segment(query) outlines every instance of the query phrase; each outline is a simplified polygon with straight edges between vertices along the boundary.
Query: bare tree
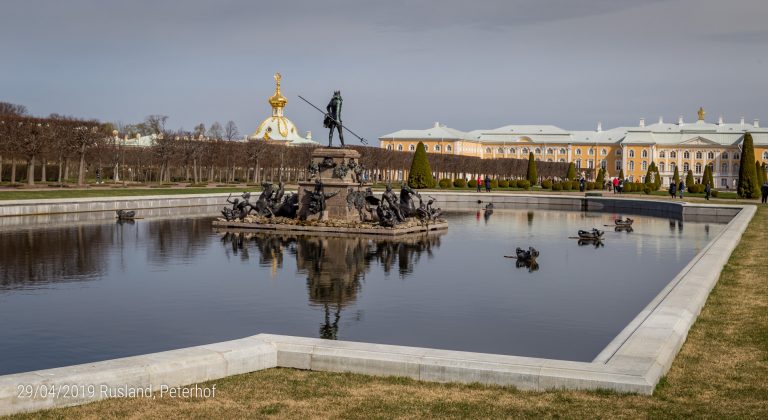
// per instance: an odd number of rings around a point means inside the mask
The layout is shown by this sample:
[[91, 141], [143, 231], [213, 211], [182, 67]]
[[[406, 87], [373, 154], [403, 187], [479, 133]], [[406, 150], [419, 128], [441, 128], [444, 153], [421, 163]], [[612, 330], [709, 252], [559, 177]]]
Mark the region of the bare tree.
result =
[[159, 135], [165, 132], [166, 123], [169, 117], [165, 115], [154, 114], [146, 117], [144, 123], [149, 133], [143, 133], [146, 134], [154, 134]]
[[213, 140], [221, 140], [223, 135], [223, 130], [221, 124], [218, 122], [214, 122], [210, 127], [208, 131], [208, 137], [209, 137]]
[[234, 121], [230, 120], [226, 124], [224, 128], [224, 138], [229, 141], [232, 141], [236, 139], [240, 136], [239, 130]]
[[22, 116], [26, 116], [28, 113], [27, 108], [23, 105], [14, 104], [6, 102], [0, 102], [0, 115]]
[[206, 132], [206, 128], [204, 123], [199, 123], [201, 124], [196, 125], [193, 130], [192, 135], [195, 140], [198, 140], [205, 136]]

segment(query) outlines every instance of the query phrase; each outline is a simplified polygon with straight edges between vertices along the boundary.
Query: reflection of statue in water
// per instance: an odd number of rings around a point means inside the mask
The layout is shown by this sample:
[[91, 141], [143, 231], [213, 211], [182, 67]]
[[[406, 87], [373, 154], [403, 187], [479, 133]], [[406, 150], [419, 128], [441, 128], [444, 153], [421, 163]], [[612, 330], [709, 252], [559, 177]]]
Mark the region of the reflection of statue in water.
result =
[[372, 264], [379, 264], [386, 274], [398, 266], [401, 277], [411, 273], [424, 252], [431, 257], [433, 249], [439, 246], [441, 233], [407, 235], [396, 240], [355, 237], [351, 238], [329, 236], [281, 235], [265, 233], [244, 234], [227, 232], [222, 235], [222, 243], [228, 248], [231, 244], [233, 252], [247, 255], [249, 244], [254, 242], [258, 251], [260, 266], [272, 266], [274, 270], [283, 266], [284, 255], [295, 254], [297, 271], [306, 275], [310, 305], [323, 307], [324, 319], [319, 328], [320, 338], [334, 339], [338, 337], [339, 325], [343, 309], [355, 302], [363, 281]]
[[333, 92], [333, 96], [326, 107], [327, 113], [324, 120], [324, 127], [329, 129], [329, 142], [328, 147], [332, 147], [332, 143], [334, 130], [337, 130], [341, 147], [345, 146], [343, 138], [342, 119], [341, 120], [342, 99], [339, 90]]

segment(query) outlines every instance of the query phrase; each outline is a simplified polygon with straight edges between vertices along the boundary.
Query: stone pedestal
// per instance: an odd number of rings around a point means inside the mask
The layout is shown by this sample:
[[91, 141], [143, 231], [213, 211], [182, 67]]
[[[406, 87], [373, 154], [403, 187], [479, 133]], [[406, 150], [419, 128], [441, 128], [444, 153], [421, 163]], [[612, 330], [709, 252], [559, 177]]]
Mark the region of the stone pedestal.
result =
[[[346, 220], [359, 220], [359, 213], [354, 207], [350, 209], [347, 202], [348, 188], [356, 189], [358, 185], [354, 177], [354, 171], [349, 167], [359, 164], [360, 155], [356, 150], [340, 148], [316, 148], [312, 154], [312, 164], [317, 166], [319, 170], [309, 181], [299, 182], [299, 209], [298, 214], [300, 218], [310, 220], [318, 219], [323, 220], [331, 219]], [[308, 208], [309, 197], [308, 193], [314, 191], [317, 180], [322, 181], [325, 195], [339, 191], [336, 195], [326, 200], [326, 210], [321, 214], [309, 215]]]

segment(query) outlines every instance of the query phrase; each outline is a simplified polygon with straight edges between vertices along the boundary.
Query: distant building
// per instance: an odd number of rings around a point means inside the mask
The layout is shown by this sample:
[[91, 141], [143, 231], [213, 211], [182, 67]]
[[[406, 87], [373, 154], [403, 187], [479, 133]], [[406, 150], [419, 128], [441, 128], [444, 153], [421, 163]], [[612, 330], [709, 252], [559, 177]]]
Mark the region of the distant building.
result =
[[276, 85], [275, 93], [267, 100], [272, 108], [272, 115], [264, 120], [249, 138], [249, 140], [262, 140], [280, 144], [292, 146], [301, 145], [317, 145], [319, 144], [311, 139], [311, 132], [307, 131], [305, 137], [301, 137], [298, 133], [298, 129], [284, 114], [284, 109], [288, 101], [281, 93], [281, 77], [280, 73], [275, 73], [274, 77]]
[[699, 108], [697, 122], [685, 123], [681, 115], [676, 124], [664, 123], [661, 117], [657, 123], [646, 126], [643, 118], [636, 127], [618, 127], [604, 130], [599, 122], [595, 131], [568, 131], [552, 125], [510, 125], [495, 129], [464, 132], [435, 123], [433, 127], [423, 130], [402, 130], [379, 137], [380, 147], [391, 150], [414, 151], [417, 143], [422, 140], [429, 153], [452, 154], [480, 157], [484, 159], [501, 158], [528, 158], [531, 151], [538, 160], [554, 162], [574, 162], [577, 168], [604, 168], [610, 177], [616, 177], [622, 169], [625, 177], [633, 181], [642, 181], [651, 162], [656, 162], [664, 185], [669, 185], [676, 166], [682, 178], [691, 169], [697, 182], [701, 180], [706, 164], [711, 166], [716, 188], [733, 188], [737, 183], [741, 145], [746, 132], [752, 133], [756, 160], [768, 163], [768, 129], [759, 127], [758, 119], [747, 125], [743, 117], [739, 123], [724, 123], [722, 117], [715, 123], [706, 123], [704, 109]]

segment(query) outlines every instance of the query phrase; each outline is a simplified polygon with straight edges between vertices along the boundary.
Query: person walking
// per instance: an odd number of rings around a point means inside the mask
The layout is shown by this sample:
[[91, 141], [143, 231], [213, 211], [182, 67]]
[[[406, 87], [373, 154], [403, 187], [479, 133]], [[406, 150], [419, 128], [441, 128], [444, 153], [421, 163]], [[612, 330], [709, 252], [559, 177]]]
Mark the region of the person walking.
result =
[[618, 194], [619, 180], [617, 176], [616, 178], [614, 178], [612, 182], [613, 186], [614, 194]]
[[675, 182], [671, 182], [669, 188], [669, 193], [672, 199], [674, 199], [676, 196], [677, 190], [677, 186]]
[[489, 176], [487, 175], [486, 174], [485, 181], [485, 188], [486, 192], [491, 192], [491, 180]]
[[767, 181], [762, 185], [761, 190], [761, 203], [765, 204], [768, 203], [768, 181]]
[[711, 188], [708, 182], [705, 185], [705, 199], [708, 200], [710, 199], [711, 193]]
[[618, 184], [618, 190], [619, 194], [623, 194], [623, 189], [624, 181], [625, 180], [621, 179]]
[[681, 180], [678, 186], [678, 194], [680, 199], [682, 200], [684, 197], [685, 183]]
[[481, 192], [482, 184], [482, 178], [479, 174], [477, 180], [477, 192]]

